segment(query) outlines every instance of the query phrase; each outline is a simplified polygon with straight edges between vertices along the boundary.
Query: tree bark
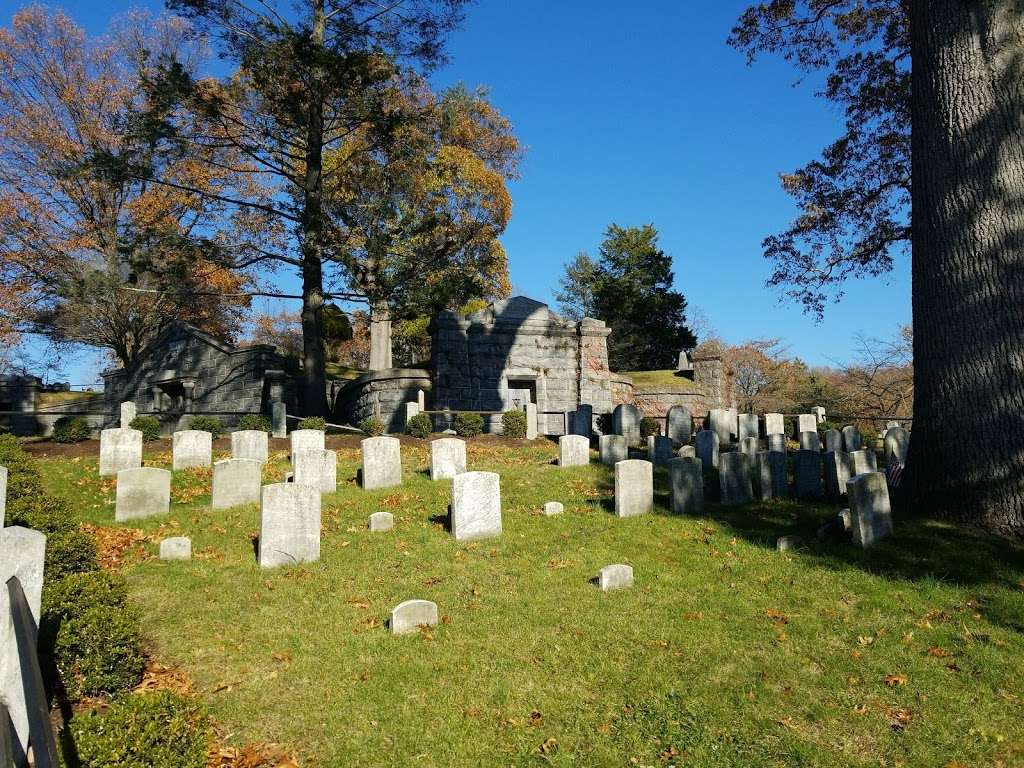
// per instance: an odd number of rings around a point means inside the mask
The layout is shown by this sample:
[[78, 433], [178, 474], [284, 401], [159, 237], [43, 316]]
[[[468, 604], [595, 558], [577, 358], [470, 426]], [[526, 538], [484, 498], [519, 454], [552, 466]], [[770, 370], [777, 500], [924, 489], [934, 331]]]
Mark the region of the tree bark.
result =
[[958, 520], [1017, 536], [1024, 536], [1024, 118], [1024, 7], [1019, 0], [911, 0], [912, 94], [912, 201], [915, 416], [908, 465], [918, 512]]

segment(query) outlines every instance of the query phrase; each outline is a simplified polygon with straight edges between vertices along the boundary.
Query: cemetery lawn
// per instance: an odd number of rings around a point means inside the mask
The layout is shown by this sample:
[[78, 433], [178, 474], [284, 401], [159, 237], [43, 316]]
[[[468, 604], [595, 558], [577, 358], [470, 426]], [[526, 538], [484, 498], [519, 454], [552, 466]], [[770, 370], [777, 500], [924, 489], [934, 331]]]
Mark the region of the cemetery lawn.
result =
[[[219, 724], [228, 743], [277, 742], [287, 745], [305, 766], [1017, 766], [1024, 765], [1024, 549], [1004, 541], [930, 520], [897, 520], [897, 534], [866, 553], [847, 543], [816, 542], [813, 531], [838, 508], [779, 502], [727, 511], [711, 503], [699, 519], [668, 515], [664, 470], [655, 472], [657, 513], [627, 520], [613, 517], [611, 472], [600, 464], [563, 470], [550, 464], [558, 449], [544, 440], [526, 448], [487, 438], [470, 442], [469, 467], [501, 472], [504, 533], [501, 538], [458, 545], [442, 527], [451, 483], [429, 481], [427, 443], [403, 439], [404, 486], [365, 493], [355, 485], [358, 441], [330, 439], [339, 454], [339, 492], [324, 499], [321, 563], [263, 572], [255, 564], [256, 506], [210, 512], [210, 470], [175, 473], [171, 515], [138, 524], [148, 540], [125, 553], [123, 569], [144, 616], [146, 637], [159, 662], [181, 666]], [[75, 501], [85, 523], [113, 527], [113, 480], [98, 479], [95, 442], [87, 457], [48, 457], [39, 461], [49, 488]], [[393, 638], [383, 625], [392, 606], [411, 597], [436, 601], [444, 622], [433, 630]], [[604, 594], [589, 582], [601, 566], [622, 562], [635, 568], [635, 588]], [[191, 535], [196, 557], [189, 563], [164, 563], [154, 558], [160, 537]], [[366, 531], [367, 516], [382, 509], [396, 514], [396, 529], [381, 535]], [[774, 540], [784, 534], [804, 535], [806, 548], [781, 555]], [[287, 466], [278, 441], [264, 477], [277, 481]], [[169, 443], [146, 453], [146, 464], [170, 467]], [[563, 501], [566, 514], [546, 519], [539, 510], [547, 500]], [[214, 458], [228, 455], [220, 440]]]

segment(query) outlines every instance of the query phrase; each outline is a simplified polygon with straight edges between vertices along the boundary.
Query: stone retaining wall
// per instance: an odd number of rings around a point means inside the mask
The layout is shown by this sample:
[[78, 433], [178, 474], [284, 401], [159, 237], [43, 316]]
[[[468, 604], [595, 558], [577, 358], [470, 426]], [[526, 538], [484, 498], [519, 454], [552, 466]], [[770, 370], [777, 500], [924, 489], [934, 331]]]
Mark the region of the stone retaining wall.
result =
[[346, 385], [338, 394], [334, 403], [335, 418], [354, 425], [366, 417], [377, 417], [384, 423], [387, 432], [403, 432], [405, 425], [404, 403], [417, 401], [418, 390], [424, 390], [427, 394], [427, 404], [430, 408], [431, 375], [429, 371], [422, 369], [388, 369], [364, 374]]

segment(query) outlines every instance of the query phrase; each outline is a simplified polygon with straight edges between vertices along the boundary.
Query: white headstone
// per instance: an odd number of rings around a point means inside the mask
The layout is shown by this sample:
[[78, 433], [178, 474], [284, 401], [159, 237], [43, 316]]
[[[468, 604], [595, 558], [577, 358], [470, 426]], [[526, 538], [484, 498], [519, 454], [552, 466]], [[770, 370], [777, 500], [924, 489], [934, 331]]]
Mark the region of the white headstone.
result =
[[152, 467], [140, 467], [118, 471], [116, 479], [115, 520], [119, 522], [169, 513], [171, 481], [172, 476], [170, 471]]
[[785, 429], [784, 416], [780, 413], [768, 413], [764, 414], [765, 430], [766, 437], [777, 434], [785, 435]]
[[564, 511], [564, 506], [561, 502], [553, 501], [548, 501], [543, 506], [543, 511], [545, 516], [552, 516], [562, 514]]
[[417, 404], [420, 412], [426, 411], [426, 396], [424, 390], [421, 389], [417, 391]]
[[613, 465], [618, 462], [628, 458], [628, 449], [626, 438], [620, 435], [613, 434], [599, 436], [599, 449], [601, 462], [606, 465]]
[[467, 453], [465, 441], [457, 438], [441, 438], [432, 441], [430, 445], [431, 454], [430, 475], [432, 480], [451, 479], [467, 470]]
[[867, 548], [880, 539], [890, 535], [893, 530], [890, 503], [886, 479], [883, 473], [872, 472], [858, 475], [849, 480], [847, 486], [850, 505], [851, 523], [854, 544]]
[[402, 484], [402, 475], [400, 442], [397, 438], [386, 436], [365, 438], [361, 443], [362, 467], [362, 487], [367, 490], [386, 488]]
[[563, 467], [580, 466], [585, 466], [589, 464], [589, 439], [579, 435], [564, 435], [559, 438], [559, 466]]
[[192, 548], [191, 539], [187, 537], [172, 537], [161, 540], [159, 548], [159, 558], [162, 560], [188, 560], [191, 558]]
[[0, 466], [0, 528], [4, 527], [5, 515], [8, 478], [8, 471], [6, 467]]
[[851, 477], [857, 475], [867, 473], [872, 473], [877, 471], [877, 465], [875, 453], [867, 449], [862, 449], [848, 453], [852, 462]]
[[261, 496], [259, 554], [259, 565], [264, 568], [292, 565], [305, 562], [316, 562], [320, 556], [321, 499], [319, 490], [315, 487], [293, 483], [279, 483], [263, 486]]
[[321, 430], [305, 429], [299, 429], [290, 433], [290, 453], [292, 456], [299, 451], [304, 450], [321, 450], [325, 449], [325, 432]]
[[653, 463], [641, 460], [623, 460], [614, 465], [615, 514], [619, 517], [631, 517], [649, 513], [653, 508]]
[[797, 424], [796, 428], [798, 437], [802, 432], [817, 432], [817, 417], [813, 414], [801, 414], [797, 416]]
[[196, 430], [174, 431], [172, 438], [172, 465], [174, 470], [180, 470], [197, 467], [209, 467], [212, 462], [212, 434], [206, 431]]
[[741, 444], [745, 438], [753, 438], [756, 440], [759, 436], [759, 420], [757, 414], [747, 413], [738, 414], [738, 439]]
[[394, 529], [394, 514], [383, 511], [371, 514], [368, 521], [368, 527], [371, 532], [385, 532]]
[[853, 457], [847, 453], [840, 450], [824, 452], [823, 456], [825, 492], [829, 497], [834, 499], [846, 495], [847, 483], [850, 478], [856, 474]]
[[826, 421], [826, 409], [822, 406], [815, 406], [811, 408], [812, 415], [814, 415], [818, 423], [822, 423]]
[[267, 433], [261, 430], [240, 430], [231, 433], [232, 458], [239, 459], [251, 459], [266, 463], [269, 457], [269, 439]]
[[142, 467], [143, 435], [141, 431], [128, 428], [121, 429], [106, 429], [101, 431], [100, 440], [100, 448], [99, 471], [100, 476], [107, 476], [116, 475], [120, 470]]
[[601, 568], [598, 575], [598, 586], [603, 591], [608, 591], [616, 589], [627, 588], [634, 584], [633, 570], [631, 566], [623, 564], [613, 564]]
[[218, 461], [214, 464], [212, 484], [212, 509], [223, 509], [245, 504], [256, 503], [260, 501], [262, 481], [262, 462], [249, 458], [236, 458]]
[[498, 536], [502, 531], [500, 480], [498, 473], [474, 471], [461, 473], [453, 478], [451, 511], [451, 530], [455, 539], [460, 541]]
[[894, 426], [887, 429], [884, 436], [883, 443], [884, 455], [886, 464], [897, 462], [902, 464], [906, 464], [909, 445], [909, 433], [902, 426]]
[[533, 440], [537, 438], [539, 433], [537, 410], [537, 404], [530, 402], [525, 404], [525, 409], [527, 424], [526, 439]]
[[696, 458], [696, 450], [694, 446], [690, 445], [685, 445], [679, 448], [678, 454], [677, 454], [679, 458]]
[[125, 401], [120, 404], [119, 423], [120, 428], [125, 429], [130, 428], [132, 421], [137, 417], [137, 407], [135, 403], [131, 401]]
[[705, 429], [715, 433], [718, 437], [720, 445], [730, 443], [733, 430], [733, 417], [730, 409], [710, 409]]
[[335, 451], [323, 449], [299, 450], [293, 454], [293, 482], [318, 488], [323, 493], [335, 493], [337, 489], [337, 456]]
[[407, 427], [411, 419], [420, 413], [420, 408], [418, 402], [406, 402], [404, 405], [404, 410], [405, 424]]
[[392, 609], [389, 624], [390, 631], [397, 636], [416, 632], [421, 627], [433, 627], [438, 624], [439, 618], [437, 605], [431, 601], [416, 599], [404, 601]]

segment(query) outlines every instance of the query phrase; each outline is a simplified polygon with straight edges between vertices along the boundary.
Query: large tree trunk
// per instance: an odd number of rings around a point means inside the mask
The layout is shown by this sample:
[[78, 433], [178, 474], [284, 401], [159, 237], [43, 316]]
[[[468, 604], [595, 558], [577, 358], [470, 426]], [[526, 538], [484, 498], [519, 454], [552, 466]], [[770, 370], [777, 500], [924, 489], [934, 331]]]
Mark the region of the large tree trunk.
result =
[[913, 73], [912, 122], [913, 284], [915, 411], [909, 461], [918, 511], [968, 522], [1013, 535], [1024, 535], [1024, 119], [1024, 18], [1019, 0], [910, 0]]

